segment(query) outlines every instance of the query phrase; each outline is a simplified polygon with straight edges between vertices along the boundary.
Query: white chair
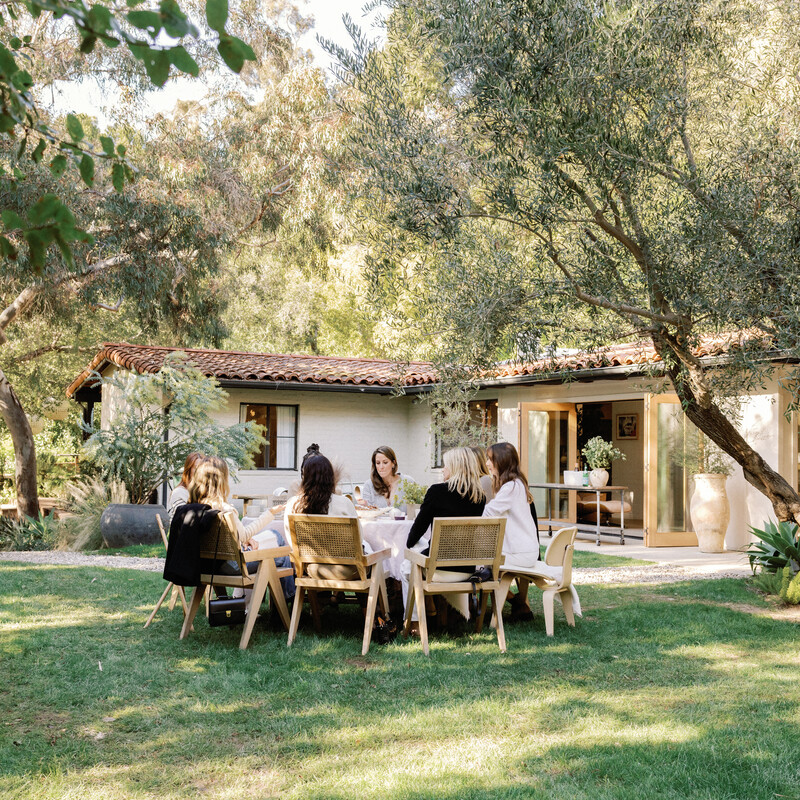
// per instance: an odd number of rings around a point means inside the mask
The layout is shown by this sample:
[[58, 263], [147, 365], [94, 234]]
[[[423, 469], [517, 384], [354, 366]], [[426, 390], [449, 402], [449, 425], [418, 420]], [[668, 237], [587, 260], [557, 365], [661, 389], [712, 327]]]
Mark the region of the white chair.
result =
[[575, 625], [574, 615], [582, 616], [579, 598], [572, 581], [572, 562], [577, 526], [562, 528], [555, 533], [547, 548], [544, 559], [530, 566], [514, 562], [514, 556], [507, 556], [500, 570], [501, 580], [500, 598], [495, 611], [500, 614], [512, 582], [517, 578], [534, 583], [543, 593], [543, 607], [547, 635], [552, 637], [554, 630], [554, 602], [556, 595], [561, 602], [567, 622], [571, 627]]

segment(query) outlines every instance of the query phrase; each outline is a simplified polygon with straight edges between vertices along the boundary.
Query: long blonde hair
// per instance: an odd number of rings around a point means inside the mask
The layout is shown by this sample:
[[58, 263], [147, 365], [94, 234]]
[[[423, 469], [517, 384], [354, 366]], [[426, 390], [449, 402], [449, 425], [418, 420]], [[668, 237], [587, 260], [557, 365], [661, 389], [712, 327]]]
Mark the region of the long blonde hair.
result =
[[470, 448], [455, 448], [444, 452], [443, 463], [451, 475], [447, 481], [448, 488], [475, 503], [485, 501], [486, 495], [480, 483], [480, 467], [477, 456]]
[[227, 505], [230, 489], [229, 471], [226, 462], [221, 458], [214, 456], [207, 456], [198, 466], [194, 473], [189, 489], [189, 502], [194, 503], [203, 503], [209, 505], [213, 508], [220, 508]]

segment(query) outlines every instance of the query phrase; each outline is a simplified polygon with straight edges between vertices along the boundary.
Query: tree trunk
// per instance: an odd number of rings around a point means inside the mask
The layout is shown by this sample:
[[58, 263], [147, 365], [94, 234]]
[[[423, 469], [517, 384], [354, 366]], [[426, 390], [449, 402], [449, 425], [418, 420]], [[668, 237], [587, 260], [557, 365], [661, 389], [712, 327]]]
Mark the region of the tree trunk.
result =
[[11, 434], [15, 452], [15, 476], [18, 514], [36, 518], [39, 514], [39, 505], [37, 483], [35, 447], [32, 431], [26, 414], [5, 374], [0, 369], [0, 413]]
[[676, 361], [677, 351], [671, 343], [665, 348], [664, 343], [653, 337], [654, 344], [665, 363], [670, 364], [667, 373], [682, 404], [686, 415], [697, 428], [741, 466], [746, 480], [769, 499], [779, 521], [792, 520], [800, 524], [800, 496], [782, 476], [773, 469], [764, 459], [744, 438], [718, 406], [707, 396], [703, 402], [699, 401], [683, 367]]

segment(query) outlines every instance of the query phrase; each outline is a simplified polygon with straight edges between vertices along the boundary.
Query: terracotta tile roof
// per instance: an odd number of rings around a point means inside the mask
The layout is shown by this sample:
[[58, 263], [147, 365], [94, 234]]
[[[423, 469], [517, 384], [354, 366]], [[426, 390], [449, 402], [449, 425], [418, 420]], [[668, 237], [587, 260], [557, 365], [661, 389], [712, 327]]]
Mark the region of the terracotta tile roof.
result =
[[[583, 351], [525, 362], [504, 362], [491, 372], [491, 378], [498, 379], [539, 375], [550, 375], [564, 371], [578, 371], [627, 366], [636, 367], [661, 362], [650, 339], [614, 345], [592, 351]], [[757, 338], [759, 346], [767, 350], [768, 344], [763, 335], [748, 331], [741, 331], [735, 333], [704, 336], [693, 350], [694, 355], [699, 358], [711, 358], [721, 356], [747, 342], [754, 342]]]
[[[408, 387], [432, 384], [437, 380], [437, 373], [430, 362], [394, 362], [389, 360], [282, 354], [265, 354], [203, 349], [175, 348], [107, 343], [67, 389], [67, 395], [71, 396], [86, 382], [91, 383], [90, 375], [111, 364], [140, 373], [156, 373], [170, 352], [185, 352], [188, 360], [208, 375], [221, 380], [252, 381], [388, 387], [398, 384]], [[546, 378], [564, 371], [589, 371], [612, 367], [630, 366], [634, 372], [643, 365], [660, 361], [651, 342], [640, 341], [615, 345], [593, 351], [584, 351], [526, 362], [504, 362], [483, 376], [487, 383], [531, 376]], [[746, 342], [753, 342], [756, 337], [752, 332], [744, 331], [733, 334], [722, 334], [704, 337], [693, 351], [699, 358], [720, 356]], [[768, 348], [768, 343], [759, 335], [759, 345]]]
[[397, 362], [375, 359], [282, 354], [266, 354], [216, 350], [133, 345], [125, 343], [106, 343], [91, 362], [65, 391], [71, 397], [95, 371], [100, 371], [111, 364], [140, 373], [156, 373], [161, 367], [167, 355], [176, 352], [184, 352], [191, 363], [208, 375], [221, 381], [230, 380], [390, 387], [398, 383], [407, 386], [428, 384], [436, 380], [432, 365], [426, 362]]

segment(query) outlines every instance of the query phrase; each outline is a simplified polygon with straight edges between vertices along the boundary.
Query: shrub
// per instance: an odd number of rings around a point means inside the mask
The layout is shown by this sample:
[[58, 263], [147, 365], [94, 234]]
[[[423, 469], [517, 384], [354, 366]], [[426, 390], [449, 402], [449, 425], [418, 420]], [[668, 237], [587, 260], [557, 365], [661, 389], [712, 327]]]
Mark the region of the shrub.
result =
[[780, 595], [782, 580], [782, 572], [771, 572], [763, 570], [752, 577], [752, 585], [757, 589], [765, 594], [772, 595]]
[[789, 564], [782, 569], [782, 577], [780, 591], [780, 596], [786, 603], [795, 605], [800, 604], [800, 573], [795, 573]]
[[754, 574], [757, 567], [769, 572], [777, 572], [783, 570], [786, 566], [790, 566], [794, 574], [800, 570], [800, 544], [798, 540], [798, 526], [794, 522], [784, 521], [777, 524], [769, 520], [764, 523], [764, 529], [759, 529], [751, 526], [750, 533], [760, 540], [751, 543], [748, 548], [748, 558]]
[[40, 514], [38, 518], [26, 517], [20, 520], [12, 520], [8, 518], [0, 518], [0, 550], [25, 551], [37, 551], [53, 549], [56, 544], [58, 535], [58, 521], [52, 516], [45, 516]]
[[224, 408], [228, 395], [212, 378], [208, 378], [199, 370], [182, 362], [178, 356], [170, 356], [156, 375], [116, 374], [108, 378], [97, 377], [113, 393], [115, 414], [108, 429], [95, 432], [86, 444], [86, 451], [99, 467], [107, 480], [113, 478], [124, 482], [133, 503], [146, 503], [152, 493], [163, 481], [176, 478], [180, 473], [186, 456], [193, 451], [232, 460], [237, 466], [246, 468], [253, 465], [252, 455], [265, 440], [260, 432], [263, 428], [253, 423], [242, 423], [225, 427], [214, 422], [210, 413]]
[[97, 477], [70, 484], [66, 486], [64, 504], [69, 515], [60, 520], [59, 543], [60, 548], [75, 550], [94, 550], [102, 548], [104, 544], [100, 527], [100, 519], [104, 509], [111, 503], [129, 503], [127, 490], [122, 482], [112, 479], [106, 483]]

